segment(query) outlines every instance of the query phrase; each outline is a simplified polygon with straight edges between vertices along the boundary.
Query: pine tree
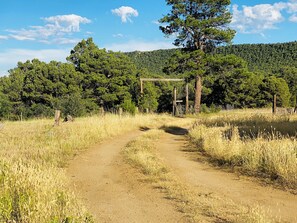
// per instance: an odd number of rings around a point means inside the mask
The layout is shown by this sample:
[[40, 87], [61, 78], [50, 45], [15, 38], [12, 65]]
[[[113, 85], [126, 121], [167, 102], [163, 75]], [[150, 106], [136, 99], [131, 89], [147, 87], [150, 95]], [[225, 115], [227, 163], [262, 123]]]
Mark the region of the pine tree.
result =
[[[166, 25], [160, 27], [161, 31], [167, 36], [173, 35], [173, 34], [177, 35], [173, 45], [184, 47], [183, 48], [188, 52], [192, 52], [198, 50], [204, 53], [212, 52], [213, 48], [221, 44], [230, 43], [236, 32], [227, 26], [231, 21], [231, 14], [228, 10], [228, 6], [230, 5], [230, 0], [166, 0], [168, 6], [172, 6], [170, 12], [158, 21]], [[202, 76], [199, 72], [196, 76], [195, 110], [196, 114], [200, 111], [202, 84]], [[195, 58], [199, 61], [202, 58]], [[201, 55], [200, 53], [195, 55]]]

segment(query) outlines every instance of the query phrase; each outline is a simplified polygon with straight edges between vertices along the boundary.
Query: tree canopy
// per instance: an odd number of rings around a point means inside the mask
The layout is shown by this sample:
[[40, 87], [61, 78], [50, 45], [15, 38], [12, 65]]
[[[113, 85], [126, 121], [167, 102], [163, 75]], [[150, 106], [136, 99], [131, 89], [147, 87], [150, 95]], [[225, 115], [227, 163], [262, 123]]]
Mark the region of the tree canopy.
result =
[[[174, 34], [176, 35], [174, 45], [184, 47], [184, 54], [198, 50], [202, 53], [196, 52], [197, 58], [193, 58], [193, 54], [190, 55], [194, 62], [192, 63], [199, 63], [201, 68], [204, 65], [199, 61], [204, 61], [200, 54], [211, 52], [217, 46], [221, 44], [230, 43], [236, 32], [228, 27], [228, 25], [231, 21], [231, 14], [228, 9], [231, 0], [204, 0], [206, 1], [198, 0], [167, 0], [167, 5], [172, 7], [171, 8], [170, 12], [165, 16], [159, 20], [161, 23], [165, 23], [165, 26], [160, 26], [161, 31], [167, 36]], [[195, 94], [195, 111], [197, 114], [200, 110], [202, 86], [202, 75], [200, 68], [195, 77], [196, 81]]]

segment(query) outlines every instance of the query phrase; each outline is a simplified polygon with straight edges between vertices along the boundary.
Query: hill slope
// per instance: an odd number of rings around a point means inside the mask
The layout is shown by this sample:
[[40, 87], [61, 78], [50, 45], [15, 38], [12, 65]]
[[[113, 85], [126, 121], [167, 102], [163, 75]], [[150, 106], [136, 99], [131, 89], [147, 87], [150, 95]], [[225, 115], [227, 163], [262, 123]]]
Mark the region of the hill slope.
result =
[[[226, 54], [234, 54], [242, 58], [247, 61], [250, 69], [254, 71], [259, 70], [263, 71], [268, 72], [275, 70], [283, 66], [297, 67], [297, 42], [290, 42], [288, 43], [266, 44], [246, 44], [234, 45], [225, 47], [221, 47], [217, 49], [217, 53]], [[142, 52], [138, 51], [126, 53], [127, 56], [129, 56], [138, 68], [146, 68], [150, 73], [162, 75], [163, 74], [162, 70], [168, 59], [175, 53], [176, 49], [170, 49], [166, 50], [161, 50]]]

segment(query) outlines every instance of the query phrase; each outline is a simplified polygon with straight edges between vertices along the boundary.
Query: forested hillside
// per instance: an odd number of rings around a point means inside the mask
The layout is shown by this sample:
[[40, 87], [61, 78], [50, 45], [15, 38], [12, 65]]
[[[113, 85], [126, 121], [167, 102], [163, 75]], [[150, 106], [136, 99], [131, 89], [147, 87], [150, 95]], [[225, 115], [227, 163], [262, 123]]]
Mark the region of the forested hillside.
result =
[[[291, 42], [289, 43], [267, 44], [248, 44], [234, 45], [225, 47], [221, 47], [216, 50], [218, 54], [219, 53], [225, 55], [234, 54], [242, 58], [248, 62], [248, 66], [250, 70], [255, 71], [261, 70], [259, 71], [271, 72], [277, 70], [283, 66], [297, 67], [297, 42]], [[127, 53], [125, 54], [129, 56], [138, 68], [146, 68], [149, 72], [157, 74], [163, 74], [162, 70], [167, 61], [176, 51], [176, 49], [171, 49], [167, 50], [160, 50], [145, 52], [139, 52], [139, 51]]]
[[146, 68], [149, 72], [150, 73], [160, 75], [164, 74], [162, 71], [170, 57], [176, 52], [176, 49], [170, 49], [168, 50], [160, 50], [141, 52], [142, 51], [137, 51], [125, 53], [132, 61], [136, 64], [137, 68], [141, 69]]
[[292, 42], [288, 43], [266, 44], [245, 44], [222, 47], [218, 48], [216, 52], [221, 53], [224, 55], [234, 54], [242, 58], [247, 61], [249, 66], [250, 70], [255, 71], [259, 70], [268, 72], [277, 70], [281, 67], [284, 66], [297, 67], [297, 42]]

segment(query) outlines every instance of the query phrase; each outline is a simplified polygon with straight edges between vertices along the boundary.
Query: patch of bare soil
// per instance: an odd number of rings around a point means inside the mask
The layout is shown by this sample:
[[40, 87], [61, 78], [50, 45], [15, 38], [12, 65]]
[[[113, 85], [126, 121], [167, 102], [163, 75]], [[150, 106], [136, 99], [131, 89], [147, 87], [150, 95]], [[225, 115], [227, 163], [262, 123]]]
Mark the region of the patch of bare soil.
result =
[[226, 172], [212, 166], [206, 163], [199, 162], [197, 158], [197, 153], [189, 152], [188, 149], [188, 144], [182, 133], [184, 129], [168, 129], [166, 134], [158, 141], [158, 151], [160, 156], [163, 160], [180, 179], [190, 185], [195, 189], [206, 193], [218, 195], [224, 199], [221, 200], [232, 200], [234, 203], [251, 206], [259, 206], [265, 211], [267, 215], [276, 220], [280, 218], [280, 222], [297, 222], [297, 196], [288, 192], [273, 188], [272, 186], [264, 186], [251, 178], [238, 175], [238, 174]]
[[83, 202], [94, 217], [96, 222], [119, 222], [123, 223], [128, 222], [185, 222], [186, 220], [181, 212], [180, 214], [169, 200], [164, 199], [160, 193], [158, 193], [148, 184], [141, 182], [142, 177], [139, 173], [134, 171], [129, 165], [124, 163], [120, 154], [121, 150], [125, 147], [127, 143], [134, 139], [142, 133], [138, 132], [130, 133], [97, 145], [80, 155], [70, 162], [67, 173], [73, 184], [74, 189]]

